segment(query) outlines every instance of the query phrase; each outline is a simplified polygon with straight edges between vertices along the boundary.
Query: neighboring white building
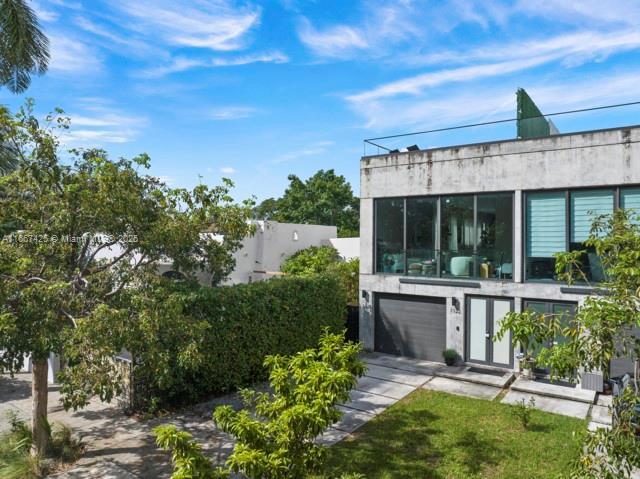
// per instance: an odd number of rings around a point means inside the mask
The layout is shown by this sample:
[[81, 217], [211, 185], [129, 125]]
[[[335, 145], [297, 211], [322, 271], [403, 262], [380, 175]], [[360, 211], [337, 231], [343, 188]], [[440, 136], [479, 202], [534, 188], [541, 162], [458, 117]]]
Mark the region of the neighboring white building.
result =
[[360, 258], [360, 237], [353, 237], [351, 238], [332, 238], [326, 241], [323, 245], [333, 246], [338, 252], [339, 255], [343, 260], [348, 261], [352, 259]]
[[[343, 240], [337, 238], [337, 227], [333, 226], [302, 224], [282, 223], [273, 221], [254, 220], [250, 222], [255, 226], [254, 234], [245, 238], [242, 242], [242, 247], [233, 254], [237, 265], [224, 284], [230, 285], [263, 280], [279, 275], [282, 262], [288, 257], [303, 249], [313, 246], [320, 246]], [[353, 247], [344, 247], [339, 243], [340, 248], [334, 245], [341, 254], [353, 255]], [[164, 275], [171, 270], [171, 263], [159, 264], [159, 272]], [[210, 284], [210, 277], [207, 273], [199, 274], [199, 279], [202, 284]]]

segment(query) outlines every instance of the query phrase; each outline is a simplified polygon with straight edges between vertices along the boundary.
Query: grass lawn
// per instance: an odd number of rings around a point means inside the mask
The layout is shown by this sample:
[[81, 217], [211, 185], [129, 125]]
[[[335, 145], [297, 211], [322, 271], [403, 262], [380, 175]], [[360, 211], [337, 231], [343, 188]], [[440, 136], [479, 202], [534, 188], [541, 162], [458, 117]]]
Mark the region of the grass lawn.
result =
[[512, 413], [513, 407], [499, 402], [467, 398], [419, 389], [358, 430], [355, 435], [330, 448], [328, 452], [327, 477], [334, 477], [343, 472], [357, 472], [365, 475], [367, 479], [381, 478], [453, 478], [496, 478], [521, 479], [566, 477], [572, 462], [579, 454], [580, 447], [572, 435], [574, 430], [580, 434], [587, 429], [585, 421], [534, 410], [528, 430], [524, 430], [520, 422]]

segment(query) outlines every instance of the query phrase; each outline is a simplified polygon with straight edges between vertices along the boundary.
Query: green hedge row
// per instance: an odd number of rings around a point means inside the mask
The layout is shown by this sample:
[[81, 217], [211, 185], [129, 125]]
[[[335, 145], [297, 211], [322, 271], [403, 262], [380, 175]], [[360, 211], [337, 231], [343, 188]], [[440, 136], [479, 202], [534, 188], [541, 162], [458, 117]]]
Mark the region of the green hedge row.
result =
[[172, 406], [196, 401], [212, 395], [226, 392], [266, 379], [263, 363], [265, 356], [275, 354], [287, 355], [316, 346], [324, 327], [336, 332], [344, 329], [346, 312], [346, 295], [338, 279], [331, 276], [317, 276], [309, 278], [278, 278], [256, 283], [222, 287], [174, 286], [163, 293], [163, 308], [156, 312], [152, 327], [146, 326], [134, 353], [134, 404], [140, 409]]

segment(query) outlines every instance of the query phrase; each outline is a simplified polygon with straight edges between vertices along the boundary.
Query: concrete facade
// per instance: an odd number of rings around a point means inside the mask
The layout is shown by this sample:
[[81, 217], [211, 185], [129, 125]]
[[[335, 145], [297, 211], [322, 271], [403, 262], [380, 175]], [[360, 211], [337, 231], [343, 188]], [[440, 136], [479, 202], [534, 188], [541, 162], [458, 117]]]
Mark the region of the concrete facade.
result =
[[[524, 299], [560, 300], [581, 303], [586, 298], [584, 289], [571, 289], [558, 283], [538, 283], [524, 281], [523, 191], [633, 185], [640, 185], [640, 126], [560, 135], [536, 139], [504, 141], [364, 157], [361, 161], [360, 260], [360, 335], [366, 349], [374, 350], [374, 298], [376, 293], [390, 293], [447, 298], [446, 345], [463, 354], [465, 341], [465, 298], [469, 295], [508, 297], [513, 298], [515, 311], [521, 310]], [[379, 198], [482, 193], [489, 192], [514, 192], [513, 238], [513, 280], [470, 279], [474, 286], [438, 284], [438, 278], [426, 284], [414, 284], [400, 281], [407, 276], [391, 274], [376, 274], [374, 252], [374, 200]]]

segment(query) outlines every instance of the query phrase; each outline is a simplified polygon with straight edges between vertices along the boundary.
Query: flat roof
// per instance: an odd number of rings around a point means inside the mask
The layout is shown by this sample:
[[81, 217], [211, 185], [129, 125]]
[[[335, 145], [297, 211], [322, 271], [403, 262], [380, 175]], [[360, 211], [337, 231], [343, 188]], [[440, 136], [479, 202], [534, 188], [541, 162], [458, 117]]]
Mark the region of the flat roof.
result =
[[501, 144], [509, 144], [518, 142], [537, 141], [544, 139], [551, 139], [582, 135], [634, 129], [640, 128], [640, 123], [631, 125], [609, 128], [562, 133], [555, 135], [551, 135], [529, 138], [518, 138], [488, 141], [453, 145], [421, 149], [413, 151], [409, 151], [389, 152], [372, 155], [363, 155], [360, 160], [392, 156], [404, 155], [416, 153], [432, 152], [471, 147], [485, 146]]

